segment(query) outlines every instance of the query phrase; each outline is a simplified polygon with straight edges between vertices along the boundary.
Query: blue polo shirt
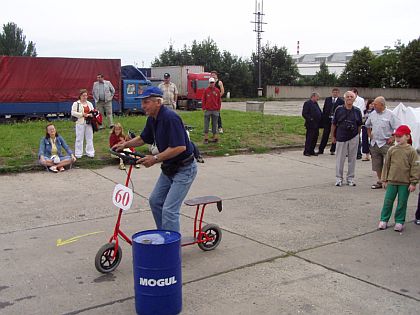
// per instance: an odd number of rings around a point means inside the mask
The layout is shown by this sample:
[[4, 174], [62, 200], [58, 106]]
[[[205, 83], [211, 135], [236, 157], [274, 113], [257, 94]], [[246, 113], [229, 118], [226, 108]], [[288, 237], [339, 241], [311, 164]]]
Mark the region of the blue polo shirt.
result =
[[156, 119], [149, 116], [147, 120], [146, 125], [140, 136], [145, 143], [150, 144], [156, 143], [159, 152], [163, 152], [169, 147], [186, 146], [186, 151], [170, 159], [164, 161], [165, 164], [180, 161], [185, 159], [192, 155], [193, 149], [181, 118], [173, 111], [163, 106], [161, 106]]

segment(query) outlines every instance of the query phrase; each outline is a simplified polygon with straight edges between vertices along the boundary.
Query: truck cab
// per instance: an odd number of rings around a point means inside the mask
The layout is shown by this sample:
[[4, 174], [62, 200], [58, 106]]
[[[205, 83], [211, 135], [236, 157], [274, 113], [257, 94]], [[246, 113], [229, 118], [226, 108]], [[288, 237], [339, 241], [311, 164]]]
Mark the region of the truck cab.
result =
[[210, 73], [204, 72], [202, 73], [188, 73], [187, 78], [188, 83], [187, 86], [187, 99], [186, 110], [194, 110], [198, 109], [202, 107], [202, 98], [204, 91], [209, 85]]
[[139, 69], [133, 66], [121, 66], [122, 90], [122, 111], [126, 113], [137, 113], [144, 114], [141, 104], [141, 101], [135, 98], [142, 94], [144, 89], [152, 84], [144, 75]]
[[141, 104], [139, 100], [135, 98], [142, 94], [145, 88], [151, 84], [148, 82], [144, 82], [141, 80], [122, 80], [123, 108], [124, 113], [137, 113], [144, 114]]

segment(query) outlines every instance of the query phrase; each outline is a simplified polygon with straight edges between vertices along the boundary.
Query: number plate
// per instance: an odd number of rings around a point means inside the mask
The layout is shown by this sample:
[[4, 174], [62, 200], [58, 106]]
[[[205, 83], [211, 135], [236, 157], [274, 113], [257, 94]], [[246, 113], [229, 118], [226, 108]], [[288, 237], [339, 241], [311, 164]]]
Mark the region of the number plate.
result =
[[121, 209], [125, 211], [130, 209], [130, 208], [132, 204], [133, 196], [133, 190], [121, 184], [117, 184], [114, 189], [113, 196], [112, 201], [113, 199], [113, 203], [116, 207]]

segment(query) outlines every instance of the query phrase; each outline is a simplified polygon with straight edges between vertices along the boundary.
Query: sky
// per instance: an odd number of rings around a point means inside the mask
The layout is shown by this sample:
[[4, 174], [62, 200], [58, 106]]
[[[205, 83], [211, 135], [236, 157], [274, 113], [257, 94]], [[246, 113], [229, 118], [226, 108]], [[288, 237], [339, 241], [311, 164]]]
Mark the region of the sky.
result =
[[[161, 1], [124, 0], [116, 1], [79, 0], [65, 1], [37, 0], [2, 0], [0, 7], [0, 25], [13, 22], [22, 28], [27, 40], [35, 41], [38, 57], [64, 57], [121, 59], [123, 65], [132, 64], [141, 67], [149, 67], [151, 62], [165, 49], [171, 44], [177, 50], [183, 48], [184, 44], [190, 47], [193, 40], [201, 41], [210, 37], [215, 41], [220, 51], [226, 50], [239, 57], [248, 58], [256, 51], [256, 36], [254, 25], [255, 0], [214, 0], [210, 2], [197, 0]], [[290, 54], [297, 54], [297, 41], [300, 41], [300, 54], [328, 52], [349, 52], [366, 46], [373, 50], [379, 50], [387, 46], [393, 47], [398, 38], [405, 44], [420, 36], [420, 0], [383, 0], [379, 1], [357, 0], [350, 1], [314, 0], [289, 1], [279, 0], [265, 0], [263, 8], [264, 18], [262, 44], [268, 44], [287, 48]]]

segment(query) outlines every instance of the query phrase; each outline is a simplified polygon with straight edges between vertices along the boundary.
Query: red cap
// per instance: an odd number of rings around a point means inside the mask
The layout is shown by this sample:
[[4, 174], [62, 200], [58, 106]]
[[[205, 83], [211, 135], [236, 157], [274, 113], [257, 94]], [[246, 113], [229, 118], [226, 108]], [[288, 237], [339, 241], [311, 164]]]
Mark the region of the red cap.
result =
[[402, 125], [398, 127], [393, 134], [393, 135], [401, 137], [401, 136], [406, 135], [411, 135], [411, 131], [409, 127], [406, 125]]
[[402, 125], [398, 127], [392, 135], [400, 137], [404, 135], [409, 135], [410, 137], [411, 138], [407, 141], [411, 146], [412, 142], [411, 131], [409, 127], [406, 125]]

